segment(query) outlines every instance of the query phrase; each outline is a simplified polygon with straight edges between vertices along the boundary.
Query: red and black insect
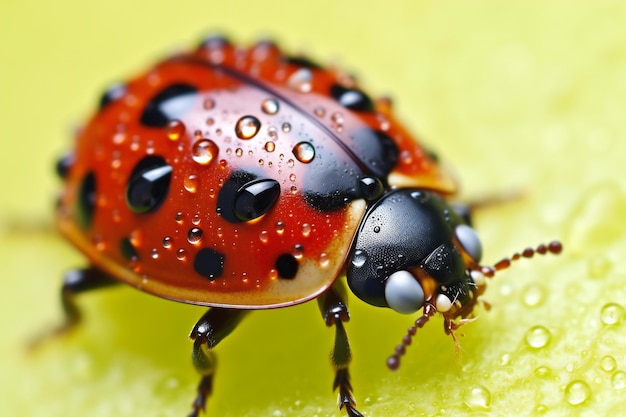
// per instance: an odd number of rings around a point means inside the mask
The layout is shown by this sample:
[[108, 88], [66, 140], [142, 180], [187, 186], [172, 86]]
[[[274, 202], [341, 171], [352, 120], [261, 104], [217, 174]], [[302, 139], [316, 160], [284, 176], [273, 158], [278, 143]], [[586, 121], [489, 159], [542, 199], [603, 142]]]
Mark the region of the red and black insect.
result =
[[[167, 299], [211, 307], [192, 330], [193, 362], [202, 377], [191, 416], [204, 409], [214, 372], [213, 348], [234, 329], [249, 310], [285, 307], [317, 298], [326, 325], [337, 327], [333, 363], [336, 373], [334, 388], [339, 390], [339, 405], [350, 416], [358, 416], [348, 371], [351, 355], [344, 324], [349, 318], [343, 287], [345, 280], [355, 296], [370, 304], [408, 314], [424, 310], [387, 365], [396, 369], [412, 334], [437, 312], [442, 314], [449, 333], [470, 314], [485, 288], [485, 279], [504, 266], [481, 267], [481, 243], [462, 212], [447, 199], [455, 193], [455, 184], [441, 169], [434, 154], [426, 150], [393, 116], [389, 100], [372, 100], [351, 77], [303, 58], [285, 55], [273, 42], [262, 41], [249, 48], [239, 48], [220, 36], [207, 38], [196, 50], [168, 58], [134, 79], [112, 86], [101, 98], [98, 111], [78, 134], [74, 150], [59, 161], [57, 169], [65, 184], [57, 205], [57, 224], [63, 234], [90, 259], [91, 267], [67, 273], [62, 291], [68, 326], [79, 320], [74, 295], [119, 281]], [[553, 243], [521, 254], [560, 252], [560, 244]]]

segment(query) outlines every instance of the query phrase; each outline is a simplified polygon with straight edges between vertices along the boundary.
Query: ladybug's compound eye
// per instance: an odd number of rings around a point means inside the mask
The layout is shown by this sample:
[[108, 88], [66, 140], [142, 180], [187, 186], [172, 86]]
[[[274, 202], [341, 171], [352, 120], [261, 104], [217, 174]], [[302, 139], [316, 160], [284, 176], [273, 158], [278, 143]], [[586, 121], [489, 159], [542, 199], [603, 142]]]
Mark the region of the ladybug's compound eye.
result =
[[463, 248], [472, 259], [476, 262], [480, 262], [482, 255], [482, 246], [479, 238], [474, 229], [467, 225], [462, 224], [456, 227], [455, 232], [457, 238], [461, 244]]
[[415, 312], [424, 305], [425, 297], [424, 291], [421, 285], [411, 273], [405, 270], [401, 270], [390, 275], [385, 284], [385, 299], [390, 308], [399, 313], [404, 314], [410, 314]]

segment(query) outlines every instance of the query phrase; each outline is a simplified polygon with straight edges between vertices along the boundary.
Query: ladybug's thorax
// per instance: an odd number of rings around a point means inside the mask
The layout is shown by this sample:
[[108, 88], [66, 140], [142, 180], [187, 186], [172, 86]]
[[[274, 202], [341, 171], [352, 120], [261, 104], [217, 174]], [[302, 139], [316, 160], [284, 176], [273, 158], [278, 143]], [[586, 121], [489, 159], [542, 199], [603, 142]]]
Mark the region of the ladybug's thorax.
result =
[[372, 305], [392, 308], [403, 313], [416, 311], [426, 300], [434, 304], [438, 296], [442, 294], [454, 302], [458, 300], [461, 306], [475, 297], [471, 290], [475, 287], [469, 272], [480, 259], [480, 243], [472, 230], [448, 203], [439, 195], [430, 191], [415, 189], [399, 189], [386, 194], [368, 209], [358, 230], [350, 256], [347, 270], [348, 284], [357, 296]]

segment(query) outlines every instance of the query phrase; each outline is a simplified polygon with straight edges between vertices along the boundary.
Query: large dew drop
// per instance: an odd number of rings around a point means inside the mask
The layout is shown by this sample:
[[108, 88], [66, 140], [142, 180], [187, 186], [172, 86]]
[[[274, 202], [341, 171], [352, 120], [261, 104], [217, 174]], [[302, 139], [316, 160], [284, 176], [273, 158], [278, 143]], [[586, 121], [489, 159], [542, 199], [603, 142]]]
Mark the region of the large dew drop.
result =
[[305, 163], [310, 163], [314, 159], [315, 155], [315, 149], [311, 143], [307, 142], [300, 142], [295, 145], [292, 151], [294, 155], [300, 162]]
[[197, 163], [201, 165], [208, 165], [214, 160], [215, 160], [219, 152], [219, 148], [212, 140], [208, 139], [200, 139], [193, 145], [192, 150], [192, 159]]
[[250, 139], [254, 137], [258, 132], [261, 126], [260, 122], [255, 116], [248, 115], [239, 119], [236, 124], [235, 128], [235, 132], [237, 136], [241, 139]]

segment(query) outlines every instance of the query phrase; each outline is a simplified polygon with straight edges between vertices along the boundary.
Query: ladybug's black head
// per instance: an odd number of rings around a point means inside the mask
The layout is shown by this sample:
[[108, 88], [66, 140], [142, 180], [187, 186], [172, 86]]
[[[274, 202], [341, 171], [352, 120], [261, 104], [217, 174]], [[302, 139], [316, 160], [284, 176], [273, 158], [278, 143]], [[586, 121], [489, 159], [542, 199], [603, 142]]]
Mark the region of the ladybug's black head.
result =
[[349, 258], [346, 271], [348, 283], [355, 295], [372, 305], [391, 308], [399, 313], [408, 314], [424, 309], [387, 363], [389, 369], [396, 369], [406, 348], [411, 342], [411, 338], [436, 312], [443, 313], [446, 331], [451, 334], [465, 320], [455, 321], [460, 317], [464, 319], [471, 315], [478, 298], [485, 290], [487, 277], [492, 277], [496, 271], [509, 267], [511, 261], [525, 257], [530, 258], [535, 254], [560, 253], [562, 246], [556, 241], [514, 254], [511, 259], [505, 258], [491, 267], [479, 265], [482, 252], [481, 243], [463, 215], [436, 193], [415, 189], [399, 189], [384, 195], [367, 210], [358, 230]]
[[348, 283], [354, 294], [371, 305], [391, 308], [400, 313], [407, 314], [414, 313], [428, 303], [433, 305], [441, 312], [466, 310], [462, 307], [473, 302], [485, 281], [470, 272], [477, 268], [482, 252], [481, 244], [476, 234], [459, 213], [440, 196], [432, 192], [414, 189], [400, 189], [384, 195], [367, 211], [357, 233], [347, 268]]

